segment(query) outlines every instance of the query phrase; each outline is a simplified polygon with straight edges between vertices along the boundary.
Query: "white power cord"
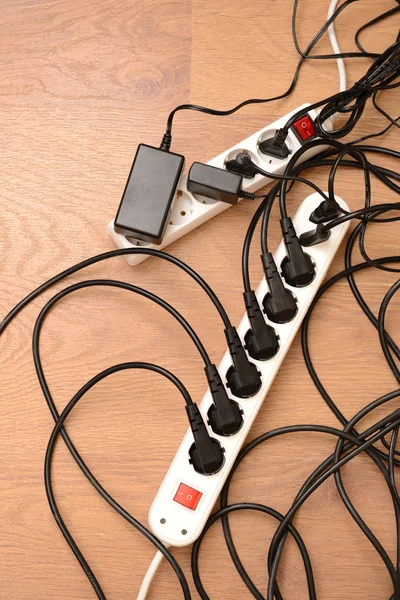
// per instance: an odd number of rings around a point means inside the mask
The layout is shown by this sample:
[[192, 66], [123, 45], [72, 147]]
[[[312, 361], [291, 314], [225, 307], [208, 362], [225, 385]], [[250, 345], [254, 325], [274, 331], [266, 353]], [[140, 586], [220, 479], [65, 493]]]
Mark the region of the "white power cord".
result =
[[[339, 74], [339, 80], [340, 92], [346, 91], [347, 87], [347, 80], [345, 63], [342, 58], [336, 58]], [[340, 54], [341, 52], [336, 36], [335, 25], [333, 22], [328, 29], [328, 33], [333, 51], [334, 54]], [[336, 10], [340, 0], [332, 0], [329, 7], [328, 14], [328, 20], [332, 17]]]
[[157, 551], [148, 569], [144, 578], [137, 597], [137, 600], [145, 600], [147, 596], [151, 583], [161, 563], [163, 558], [163, 554], [161, 551]]

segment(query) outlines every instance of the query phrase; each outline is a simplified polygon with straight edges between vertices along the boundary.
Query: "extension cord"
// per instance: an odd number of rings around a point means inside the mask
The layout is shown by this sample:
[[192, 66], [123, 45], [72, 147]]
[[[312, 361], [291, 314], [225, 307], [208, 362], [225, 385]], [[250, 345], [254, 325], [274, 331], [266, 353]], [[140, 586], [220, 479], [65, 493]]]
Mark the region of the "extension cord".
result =
[[[221, 470], [214, 475], [206, 476], [196, 472], [189, 463], [189, 449], [193, 442], [192, 431], [188, 430], [156, 496], [149, 511], [149, 525], [154, 534], [165, 543], [171, 546], [183, 546], [191, 544], [198, 538], [212, 510], [230, 471], [272, 383], [312, 301], [324, 279], [335, 255], [345, 235], [349, 225], [348, 221], [332, 229], [331, 237], [325, 242], [305, 249], [315, 263], [316, 275], [313, 281], [307, 287], [295, 288], [285, 284], [295, 295], [298, 301], [298, 313], [292, 321], [285, 324], [270, 323], [278, 333], [280, 340], [280, 348], [276, 356], [267, 361], [258, 361], [250, 358], [257, 366], [262, 378], [262, 385], [258, 393], [252, 397], [244, 399], [233, 397], [240, 405], [243, 411], [243, 425], [237, 434], [227, 437], [219, 436], [208, 426], [209, 432], [225, 448], [225, 461]], [[298, 235], [316, 226], [309, 221], [309, 217], [322, 200], [318, 193], [314, 193], [303, 201], [293, 221]], [[207, 422], [207, 413], [212, 403], [212, 396], [208, 389], [199, 407], [205, 422]], [[219, 371], [223, 380], [232, 363], [228, 350], [220, 363]], [[257, 297], [260, 305], [269, 288], [264, 277], [257, 291]], [[245, 334], [249, 328], [247, 314], [242, 320], [237, 330], [243, 342]], [[283, 240], [274, 256], [278, 268], [286, 254]], [[175, 501], [175, 497], [189, 504], [198, 502], [194, 511]], [[346, 203], [337, 197], [337, 201], [344, 209], [348, 210]]]
[[[116, 232], [114, 228], [114, 220], [109, 223], [107, 229], [108, 233], [119, 249], [133, 248], [139, 246], [162, 249], [207, 221], [230, 207], [231, 205], [201, 196], [195, 196], [188, 191], [186, 186], [187, 176], [184, 176], [181, 180], [177, 194], [174, 200], [168, 224], [161, 245], [152, 244], [126, 237]], [[283, 173], [292, 156], [302, 145], [292, 128], [289, 132], [286, 142], [290, 151], [289, 156], [284, 159], [276, 158], [259, 152], [259, 143], [274, 136], [275, 132], [286, 124], [293, 115], [311, 105], [305, 104], [298, 108], [212, 159], [207, 164], [221, 168], [241, 151], [247, 152], [253, 161], [263, 169], [275, 175]], [[253, 179], [243, 179], [243, 190], [254, 193], [273, 180], [257, 174]], [[145, 255], [129, 255], [124, 257], [129, 264], [134, 266], [149, 258]], [[323, 151], [324, 147], [320, 146], [316, 148], [312, 148], [301, 157], [302, 162]], [[309, 114], [314, 122], [318, 113], [312, 109]], [[328, 121], [323, 124], [327, 131], [332, 128], [332, 123]]]

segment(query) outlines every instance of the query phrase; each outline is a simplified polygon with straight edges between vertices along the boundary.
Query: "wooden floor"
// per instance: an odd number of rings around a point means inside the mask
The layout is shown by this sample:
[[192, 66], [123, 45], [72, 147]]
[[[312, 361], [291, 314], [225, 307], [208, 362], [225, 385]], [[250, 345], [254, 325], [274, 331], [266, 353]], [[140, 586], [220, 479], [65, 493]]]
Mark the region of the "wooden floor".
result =
[[[287, 89], [297, 61], [291, 37], [291, 0], [219, 0], [2, 0], [0, 14], [1, 225], [0, 230], [1, 264], [0, 305], [2, 316], [31, 290], [56, 273], [86, 257], [114, 248], [104, 229], [116, 210], [138, 142], [159, 145], [170, 108], [187, 101], [225, 109], [248, 97], [270, 97]], [[89, 600], [96, 597], [50, 515], [43, 484], [43, 461], [52, 421], [36, 380], [31, 351], [31, 333], [41, 306], [62, 286], [57, 286], [23, 311], [2, 337], [0, 349], [1, 405], [0, 416], [0, 600]], [[82, 384], [103, 368], [127, 360], [148, 360], [161, 364], [178, 374], [198, 401], [206, 388], [201, 361], [184, 333], [159, 308], [119, 290], [82, 290], [60, 303], [46, 320], [41, 343], [45, 371], [58, 407], [62, 408]], [[145, 374], [126, 373], [115, 376], [88, 395], [69, 420], [69, 432], [97, 477], [125, 508], [145, 523], [150, 504], [186, 429], [181, 398], [165, 382]], [[55, 489], [62, 513], [110, 600], [134, 599], [155, 549], [97, 496], [60, 443], [55, 458]], [[397, 385], [381, 356], [378, 335], [357, 307], [346, 284], [340, 282], [320, 304], [311, 324], [311, 350], [323, 383], [346, 416]], [[314, 567], [319, 600], [382, 600], [390, 597], [391, 583], [383, 564], [344, 509], [331, 480], [305, 504], [296, 523], [307, 544]], [[173, 149], [185, 155], [189, 166], [193, 160], [205, 161], [305, 101], [313, 102], [339, 89], [335, 63], [311, 61], [303, 69], [297, 89], [288, 100], [246, 109], [227, 119], [185, 113], [176, 118]], [[238, 470], [230, 500], [262, 502], [285, 512], [302, 482], [334, 447], [334, 441], [318, 434], [304, 434], [276, 440], [255, 451]], [[173, 245], [169, 252], [191, 264], [215, 288], [236, 324], [243, 313], [240, 260], [242, 241], [255, 204], [243, 202]], [[133, 270], [121, 259], [113, 259], [67, 281], [110, 277], [141, 285], [164, 297], [181, 311], [199, 332], [215, 363], [221, 358], [226, 344], [218, 316], [203, 294], [182, 273], [152, 258]], [[306, 373], [297, 337], [252, 431], [252, 436], [279, 426], [307, 422], [337, 425]], [[379, 473], [364, 456], [343, 471], [354, 504], [394, 558], [395, 542], [393, 509]], [[251, 598], [231, 564], [218, 524], [208, 533], [200, 559], [206, 589], [213, 600]], [[263, 515], [245, 514], [232, 517], [232, 527], [242, 560], [261, 589], [267, 589], [266, 555], [275, 524]], [[394, 4], [392, 0], [365, 0], [349, 7], [338, 20], [341, 47], [352, 50], [355, 28]], [[285, 598], [308, 599], [301, 561], [290, 543], [279, 575]], [[303, 47], [324, 21], [328, 1], [302, 0], [299, 10], [299, 38]], [[368, 243], [373, 257], [398, 253], [399, 225], [371, 227]], [[365, 272], [356, 278], [375, 312], [396, 275]], [[397, 16], [364, 35], [364, 44], [373, 51], [381, 51], [395, 38], [400, 22]], [[362, 175], [348, 172], [339, 175], [337, 190], [354, 209], [363, 203]], [[171, 600], [182, 596], [170, 567], [163, 563], [149, 597]], [[369, 107], [355, 135], [381, 130], [384, 120]], [[393, 336], [400, 333], [400, 298], [395, 298], [388, 314], [388, 327]], [[349, 77], [352, 82], [369, 67], [366, 60], [348, 60]], [[396, 197], [373, 180], [374, 202], [393, 201]], [[173, 551], [190, 580], [190, 548]], [[381, 100], [393, 115], [398, 115], [398, 95], [395, 90]], [[377, 142], [399, 149], [398, 130]], [[257, 246], [252, 255], [252, 278], [261, 278]], [[308, 192], [301, 186], [291, 196], [292, 211]], [[339, 271], [344, 260], [341, 249], [331, 272]], [[326, 186], [326, 173], [312, 174], [315, 182]], [[272, 240], [276, 245], [279, 238], [275, 212]], [[320, 52], [329, 51], [328, 42], [322, 42]]]

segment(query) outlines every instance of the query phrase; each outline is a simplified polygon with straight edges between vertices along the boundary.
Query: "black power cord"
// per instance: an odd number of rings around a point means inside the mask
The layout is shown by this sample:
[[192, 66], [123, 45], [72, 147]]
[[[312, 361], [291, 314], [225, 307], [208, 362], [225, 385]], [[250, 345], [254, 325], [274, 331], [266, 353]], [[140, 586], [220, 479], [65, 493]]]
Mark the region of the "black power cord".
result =
[[378, 318], [378, 328], [379, 338], [384, 356], [392, 372], [398, 383], [400, 383], [400, 371], [392, 356], [389, 345], [386, 338], [385, 331], [385, 316], [390, 302], [394, 295], [400, 288], [400, 280], [399, 280], [393, 284], [386, 294], [381, 305]]
[[361, 46], [360, 37], [362, 33], [375, 25], [400, 12], [400, 6], [396, 6], [375, 18], [371, 20], [358, 29], [355, 35], [355, 43], [363, 55], [367, 57], [369, 55], [376, 59], [379, 55], [379, 53], [368, 53], [362, 45]]
[[311, 41], [304, 52], [300, 51], [297, 43], [296, 24], [296, 19], [298, 0], [295, 0], [294, 4], [292, 20], [292, 26], [293, 36], [296, 48], [301, 56], [296, 68], [294, 76], [290, 85], [286, 91], [281, 94], [274, 97], [266, 98], [245, 100], [229, 110], [219, 110], [193, 104], [186, 104], [180, 105], [173, 109], [170, 114], [167, 121], [166, 131], [161, 142], [160, 148], [169, 152], [172, 141], [172, 131], [174, 118], [178, 112], [189, 110], [203, 113], [214, 116], [230, 116], [245, 107], [251, 105], [264, 104], [283, 99], [289, 96], [294, 90], [298, 81], [301, 68], [305, 61], [309, 58], [339, 58], [355, 56], [359, 57], [372, 56], [365, 52], [355, 53], [349, 53], [325, 56], [310, 56], [310, 53], [342, 11], [349, 5], [359, 0], [348, 0], [340, 7], [332, 15]]
[[[93, 587], [99, 599], [106, 600], [100, 585], [65, 525], [59, 512], [51, 489], [50, 466], [52, 451], [57, 435], [60, 431], [69, 450], [82, 471], [93, 486], [112, 508], [138, 530], [162, 552], [173, 568], [180, 582], [186, 600], [190, 599], [190, 592], [185, 578], [178, 564], [171, 554], [153, 534], [116, 502], [95, 477], [87, 466], [62, 426], [63, 417], [59, 415], [46, 381], [41, 362], [39, 348], [40, 333], [45, 317], [54, 305], [69, 294], [87, 287], [104, 286], [121, 288], [141, 295], [151, 300], [166, 310], [180, 323], [191, 338], [203, 359], [207, 369], [213, 366], [206, 350], [194, 330], [179, 312], [162, 299], [148, 291], [123, 282], [108, 280], [91, 280], [75, 284], [61, 291], [48, 301], [40, 313], [35, 326], [33, 337], [33, 351], [36, 370], [42, 390], [51, 413], [56, 423], [57, 434], [51, 440], [46, 459], [46, 487], [52, 512], [62, 532]], [[0, 336], [23, 308], [56, 283], [81, 270], [109, 258], [130, 254], [149, 254], [166, 260], [179, 267], [192, 277], [208, 295], [217, 309], [226, 327], [231, 327], [231, 323], [221, 303], [209, 285], [192, 269], [180, 260], [162, 252], [150, 249], [135, 248], [111, 251], [85, 260], [53, 277], [28, 295], [11, 310], [0, 325]], [[76, 401], [93, 385], [105, 377], [119, 370], [127, 368], [142, 368], [155, 371], [165, 376], [180, 389], [192, 414], [197, 410], [182, 383], [173, 375], [161, 367], [144, 363], [131, 363], [111, 368], [96, 376], [74, 396]], [[208, 443], [203, 438], [199, 443]], [[206, 437], [210, 440], [208, 434], [204, 428]]]
[[232, 326], [229, 318], [222, 304], [214, 292], [201, 276], [188, 265], [179, 259], [164, 252], [154, 249], [136, 247], [138, 248], [118, 249], [100, 254], [85, 260], [63, 271], [50, 279], [41, 285], [29, 294], [14, 307], [6, 316], [0, 324], [0, 336], [18, 313], [32, 301], [39, 297], [42, 293], [60, 281], [86, 268], [105, 260], [119, 256], [124, 256], [132, 254], [140, 254], [157, 257], [173, 264], [185, 272], [196, 281], [209, 297], [220, 315], [225, 327], [228, 328]]
[[[379, 53], [370, 53], [360, 47], [360, 52], [345, 52], [338, 54], [313, 55], [309, 53], [304, 53], [301, 49], [298, 42], [296, 27], [297, 16], [299, 0], [294, 0], [294, 7], [292, 17], [292, 34], [296, 50], [300, 56], [306, 59], [313, 60], [325, 60], [341, 58], [363, 58], [368, 57], [374, 59], [379, 58]], [[360, 1], [358, 0], [348, 0], [336, 9], [335, 20], [341, 12], [351, 4]], [[374, 25], [375, 23], [371, 23], [364, 26], [365, 28]], [[390, 13], [392, 14], [400, 9], [396, 8]], [[384, 18], [383, 15], [376, 23]]]
[[[62, 433], [65, 443], [69, 439], [64, 429], [64, 423], [75, 406], [84, 395], [99, 382], [116, 373], [130, 369], [139, 369], [151, 371], [159, 374], [168, 379], [180, 392], [189, 407], [194, 404], [186, 388], [177, 377], [162, 367], [153, 364], [141, 362], [130, 362], [113, 366], [98, 374], [81, 387], [64, 409], [57, 419], [48, 444], [45, 459], [45, 481], [46, 493], [53, 516], [64, 537], [91, 584], [99, 600], [107, 600], [105, 595], [97, 579], [72, 536], [63, 519], [54, 496], [52, 481], [52, 461], [54, 450], [58, 435]], [[75, 449], [75, 454], [70, 450], [78, 465], [100, 495], [116, 512], [122, 516], [151, 542], [165, 557], [173, 569], [179, 581], [185, 599], [190, 600], [191, 596], [187, 581], [177, 561], [164, 545], [144, 526], [111, 497], [89, 470]]]
[[[360, 264], [349, 267], [339, 273], [323, 284], [318, 291], [311, 304], [308, 312], [303, 322], [302, 329], [302, 336], [301, 340], [303, 355], [307, 369], [312, 379], [314, 384], [329, 408], [342, 425], [347, 427], [348, 421], [336, 405], [322, 384], [317, 374], [312, 362], [309, 350], [308, 338], [309, 324], [313, 311], [323, 294], [344, 277], [348, 278], [349, 276], [353, 277], [355, 273], [370, 267], [369, 263], [360, 263]], [[391, 263], [400, 261], [400, 256], [378, 259], [378, 263]], [[383, 459], [387, 459], [387, 454], [381, 452], [381, 450], [376, 450], [377, 454]], [[359, 289], [357, 294], [361, 295]], [[378, 320], [375, 325], [378, 327]], [[397, 466], [400, 466], [399, 462]]]
[[[346, 247], [345, 258], [345, 267], [347, 271], [347, 281], [356, 301], [375, 328], [378, 328], [378, 320], [373, 313], [363, 298], [355, 281], [353, 272], [351, 272], [352, 262], [351, 258], [355, 242], [359, 238], [361, 247], [364, 251], [365, 254], [364, 240], [362, 240], [362, 233], [364, 229], [364, 223], [359, 223], [350, 236]], [[386, 339], [391, 349], [397, 358], [400, 360], [400, 349], [388, 333], [386, 331]], [[396, 270], [393, 268], [389, 267], [382, 263], [374, 260], [374, 262], [368, 261], [369, 265], [380, 269], [391, 270]]]
[[127, 283], [109, 280], [90, 280], [75, 284], [61, 291], [48, 301], [41, 311], [36, 321], [33, 334], [33, 355], [37, 375], [43, 394], [56, 425], [46, 454], [45, 473], [46, 490], [50, 506], [54, 517], [67, 542], [93, 587], [98, 597], [102, 600], [106, 600], [100, 585], [67, 528], [60, 514], [52, 492], [51, 479], [51, 458], [57, 436], [60, 432], [67, 447], [80, 469], [103, 499], [121, 516], [137, 529], [162, 552], [169, 562], [177, 575], [184, 593], [184, 598], [190, 598], [188, 586], [179, 565], [162, 543], [146, 528], [123, 508], [105, 489], [95, 477], [81, 456], [62, 425], [75, 404], [91, 387], [106, 377], [120, 370], [141, 368], [157, 372], [171, 381], [180, 391], [188, 406], [193, 407], [193, 402], [187, 390], [175, 376], [164, 368], [154, 365], [138, 362], [125, 364], [110, 368], [95, 376], [78, 393], [60, 416], [58, 412], [44, 374], [40, 353], [40, 334], [46, 317], [51, 309], [60, 301], [71, 294], [86, 288], [103, 286], [123, 289], [143, 296], [159, 305], [172, 315], [183, 327], [194, 343], [204, 361], [206, 366], [210, 366], [211, 362], [206, 350], [197, 335], [189, 324], [178, 311], [163, 300], [146, 290]]

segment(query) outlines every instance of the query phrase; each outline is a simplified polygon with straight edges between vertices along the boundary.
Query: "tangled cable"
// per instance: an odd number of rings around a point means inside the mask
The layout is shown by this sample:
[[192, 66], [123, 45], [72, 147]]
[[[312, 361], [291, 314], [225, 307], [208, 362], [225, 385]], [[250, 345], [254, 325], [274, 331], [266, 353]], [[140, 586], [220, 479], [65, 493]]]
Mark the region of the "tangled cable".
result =
[[[290, 534], [295, 540], [301, 554], [306, 575], [310, 600], [317, 600], [317, 594], [310, 556], [298, 530], [293, 525], [293, 519], [302, 505], [318, 487], [333, 475], [339, 495], [345, 507], [380, 556], [392, 581], [393, 593], [390, 600], [400, 600], [400, 499], [394, 470], [400, 466], [399, 452], [396, 448], [400, 424], [400, 409], [395, 410], [361, 433], [356, 428], [360, 421], [379, 407], [400, 396], [399, 388], [371, 402], [349, 420], [345, 418], [319, 379], [310, 354], [309, 343], [309, 326], [313, 312], [322, 296], [336, 283], [344, 278], [348, 280], [353, 293], [361, 308], [377, 329], [384, 356], [396, 380], [400, 383], [400, 372], [391, 352], [399, 359], [400, 350], [385, 330], [385, 316], [391, 300], [400, 287], [400, 280], [390, 287], [382, 302], [378, 317], [374, 316], [354, 280], [355, 273], [370, 268], [385, 268], [400, 261], [400, 256], [383, 257], [355, 265], [351, 265], [351, 257], [356, 241], [363, 247], [363, 237], [368, 221], [362, 221], [354, 230], [347, 243], [345, 260], [346, 268], [326, 282], [317, 293], [303, 322], [302, 333], [302, 346], [305, 364], [316, 387], [324, 400], [343, 426], [344, 430], [318, 425], [308, 424], [285, 427], [262, 434], [242, 449], [228, 478], [221, 496], [221, 509], [212, 516], [192, 550], [192, 570], [197, 591], [203, 600], [213, 597], [206, 592], [200, 576], [199, 553], [207, 532], [214, 523], [221, 519], [226, 543], [232, 560], [241, 578], [254, 597], [261, 600], [283, 599], [277, 581], [281, 556], [287, 538]], [[325, 459], [301, 487], [287, 515], [281, 514], [272, 507], [246, 501], [229, 505], [229, 489], [236, 470], [246, 456], [260, 445], [273, 438], [299, 432], [322, 433], [337, 437], [335, 452]], [[341, 476], [341, 468], [364, 451], [379, 469], [388, 488], [392, 499], [395, 515], [396, 538], [398, 543], [397, 558], [395, 565], [383, 546], [356, 510], [348, 495]], [[268, 562], [269, 578], [267, 596], [260, 591], [251, 579], [239, 557], [229, 526], [229, 514], [242, 510], [259, 511], [269, 515], [278, 521], [279, 525], [270, 544]], [[378, 441], [382, 443], [383, 449], [377, 446]], [[389, 442], [385, 438], [391, 436]]]
[[[344, 144], [334, 140], [314, 141], [315, 145], [324, 144], [329, 147], [323, 153], [299, 165], [298, 160], [301, 154], [309, 149], [313, 141], [292, 158], [283, 176], [276, 176], [277, 181], [256, 210], [245, 237], [242, 260], [244, 289], [250, 291], [249, 261], [250, 249], [257, 223], [262, 219], [261, 238], [262, 252], [268, 251], [267, 230], [273, 204], [278, 195], [282, 216], [287, 216], [287, 195], [298, 182], [310, 183], [298, 175], [305, 169], [329, 168], [328, 193], [318, 190], [322, 198], [335, 205], [334, 184], [338, 169], [342, 167], [362, 169], [364, 173], [365, 189], [364, 206], [352, 212], [341, 210], [343, 215], [326, 223], [325, 227], [332, 228], [346, 220], [355, 219], [359, 222], [348, 239], [345, 255], [345, 269], [325, 283], [317, 293], [303, 322], [302, 331], [302, 349], [306, 367], [319, 393], [342, 426], [343, 430], [312, 424], [285, 427], [263, 434], [242, 449], [228, 478], [221, 496], [221, 509], [210, 518], [202, 534], [194, 546], [192, 554], [192, 570], [197, 591], [202, 599], [212, 598], [204, 588], [200, 573], [199, 554], [208, 530], [218, 519], [222, 521], [224, 537], [235, 568], [252, 595], [259, 600], [283, 600], [277, 581], [282, 553], [288, 536], [293, 537], [300, 551], [306, 575], [310, 600], [316, 600], [318, 596], [313, 574], [312, 561], [298, 529], [293, 526], [293, 519], [303, 504], [318, 487], [333, 475], [337, 489], [344, 506], [383, 561], [393, 586], [392, 600], [400, 600], [400, 499], [395, 473], [400, 464], [397, 446], [400, 423], [400, 409], [394, 410], [366, 430], [361, 432], [356, 428], [365, 417], [381, 406], [400, 397], [400, 370], [398, 364], [400, 349], [385, 328], [386, 314], [391, 301], [400, 288], [400, 279], [393, 284], [383, 298], [378, 315], [374, 315], [355, 281], [355, 274], [366, 269], [377, 269], [399, 273], [400, 255], [377, 258], [370, 258], [365, 245], [367, 227], [400, 220], [399, 215], [384, 216], [393, 211], [399, 212], [400, 202], [372, 205], [370, 177], [375, 176], [396, 194], [400, 194], [399, 173], [371, 162], [368, 153], [400, 159], [400, 153], [391, 149], [372, 146]], [[335, 284], [345, 278], [359, 306], [376, 329], [384, 357], [397, 384], [396, 389], [371, 402], [348, 421], [322, 384], [312, 360], [309, 345], [309, 327], [313, 312], [319, 301]], [[242, 460], [258, 446], [276, 437], [299, 432], [324, 433], [337, 438], [335, 451], [320, 464], [299, 490], [289, 511], [284, 515], [269, 506], [248, 502], [229, 504], [229, 489], [235, 473]], [[353, 505], [341, 477], [341, 468], [364, 451], [380, 470], [393, 502], [397, 545], [396, 562], [392, 561], [387, 551]], [[242, 510], [260, 511], [276, 519], [279, 524], [270, 544], [268, 562], [269, 581], [266, 595], [254, 584], [239, 557], [229, 525], [229, 514]], [[352, 257], [357, 241], [364, 262], [353, 266]]]
[[[335, 177], [341, 167], [362, 169], [364, 176], [364, 205], [351, 213], [340, 208], [342, 214], [323, 226], [327, 230], [354, 218], [358, 223], [349, 238], [346, 248], [344, 269], [325, 283], [316, 295], [304, 320], [302, 330], [302, 349], [306, 367], [320, 395], [344, 429], [315, 424], [292, 425], [264, 433], [242, 449], [222, 491], [221, 508], [209, 520], [203, 532], [192, 548], [192, 569], [195, 585], [201, 598], [210, 599], [201, 579], [199, 562], [200, 550], [210, 527], [221, 519], [226, 543], [235, 568], [253, 596], [259, 600], [284, 600], [277, 581], [284, 547], [289, 536], [293, 537], [300, 551], [306, 575], [309, 600], [317, 600], [317, 590], [312, 565], [312, 558], [293, 520], [307, 499], [330, 477], [334, 477], [338, 493], [344, 506], [372, 545], [385, 565], [393, 587], [390, 600], [400, 600], [400, 496], [396, 481], [396, 470], [400, 465], [400, 452], [397, 447], [400, 424], [400, 409], [393, 410], [367, 429], [360, 428], [361, 421], [375, 410], [400, 396], [399, 347], [386, 328], [386, 314], [393, 298], [400, 288], [400, 279], [393, 284], [383, 298], [378, 315], [374, 314], [361, 293], [355, 279], [357, 273], [366, 269], [399, 272], [400, 256], [371, 258], [366, 248], [366, 231], [371, 225], [397, 221], [400, 202], [372, 204], [371, 176], [376, 177], [396, 194], [400, 193], [400, 173], [371, 162], [369, 154], [400, 158], [400, 153], [395, 150], [360, 144], [369, 138], [383, 135], [392, 127], [399, 127], [399, 118], [392, 118], [377, 102], [379, 92], [400, 87], [400, 37], [383, 53], [367, 52], [360, 43], [360, 34], [374, 24], [399, 12], [400, 6], [387, 11], [358, 30], [355, 38], [359, 51], [327, 55], [312, 55], [311, 51], [345, 8], [358, 0], [347, 0], [336, 10], [303, 52], [297, 43], [296, 24], [298, 0], [295, 0], [292, 23], [294, 40], [300, 59], [292, 82], [287, 91], [274, 98], [247, 100], [230, 110], [221, 111], [194, 105], [181, 105], [171, 112], [161, 147], [168, 151], [171, 145], [173, 118], [178, 111], [189, 109], [213, 115], [227, 116], [247, 105], [269, 102], [285, 97], [292, 92], [297, 82], [301, 66], [308, 58], [321, 60], [366, 57], [373, 61], [365, 75], [351, 87], [307, 108], [322, 108], [315, 123], [317, 134], [324, 139], [310, 142], [292, 157], [283, 175], [274, 176], [277, 181], [257, 208], [249, 226], [244, 243], [242, 259], [243, 282], [245, 291], [251, 290], [249, 267], [250, 248], [257, 225], [261, 219], [261, 252], [268, 253], [268, 226], [274, 202], [278, 197], [282, 218], [288, 215], [287, 199], [294, 184], [304, 183], [316, 190], [325, 201], [338, 208], [335, 198]], [[343, 279], [347, 280], [353, 295], [363, 312], [376, 329], [383, 355], [396, 382], [396, 389], [372, 401], [348, 421], [323, 385], [315, 369], [309, 348], [309, 326], [313, 312], [322, 296]], [[163, 376], [178, 389], [188, 407], [193, 401], [185, 385], [172, 373], [160, 366], [145, 362], [134, 361], [112, 366], [93, 377], [77, 391], [59, 415], [45, 376], [40, 354], [40, 336], [46, 316], [57, 303], [78, 290], [96, 286], [113, 287], [141, 295], [165, 309], [184, 329], [200, 354], [206, 367], [211, 365], [210, 357], [196, 332], [176, 309], [150, 292], [124, 282], [100, 279], [85, 281], [70, 286], [56, 293], [40, 311], [33, 333], [33, 355], [37, 376], [45, 399], [55, 423], [47, 448], [45, 460], [45, 487], [51, 511], [61, 531], [100, 600], [107, 600], [102, 587], [65, 524], [54, 496], [52, 459], [57, 439], [60, 435], [84, 475], [109, 506], [147, 538], [168, 561], [179, 581], [184, 598], [190, 600], [191, 594], [185, 575], [170, 551], [142, 524], [125, 510], [104, 488], [91, 471], [64, 428], [68, 417], [88, 391], [101, 381], [121, 371], [143, 369]], [[247, 501], [229, 505], [229, 491], [234, 475], [242, 460], [256, 448], [270, 439], [298, 433], [329, 435], [336, 440], [335, 450], [309, 476], [300, 489], [287, 513], [280, 513], [272, 507]], [[397, 543], [397, 554], [395, 562], [353, 505], [341, 476], [341, 468], [364, 452], [379, 470], [393, 502]], [[269, 546], [268, 565], [269, 580], [266, 590], [260, 591], [251, 579], [239, 557], [230, 528], [229, 514], [243, 510], [263, 512], [279, 523]], [[88, 259], [62, 272], [40, 286], [14, 307], [0, 325], [0, 336], [22, 309], [55, 284], [87, 267], [107, 259], [127, 254], [148, 254], [166, 260], [184, 271], [201, 286], [217, 310], [225, 328], [231, 327], [230, 319], [216, 294], [200, 275], [180, 260], [157, 250], [136, 248], [109, 252]], [[345, 144], [336, 141], [352, 131], [361, 117], [370, 98], [374, 106], [390, 123], [383, 130]], [[302, 171], [313, 168], [329, 168], [327, 192], [300, 175]], [[298, 160], [310, 147], [320, 145], [328, 147], [317, 156], [299, 165]], [[346, 116], [345, 122], [330, 132], [324, 128], [326, 121], [339, 115]], [[352, 259], [357, 242], [364, 262], [354, 265]], [[300, 113], [296, 114], [282, 129], [287, 132]], [[273, 176], [255, 164], [260, 173], [267, 177]], [[395, 216], [385, 216], [394, 210]]]

